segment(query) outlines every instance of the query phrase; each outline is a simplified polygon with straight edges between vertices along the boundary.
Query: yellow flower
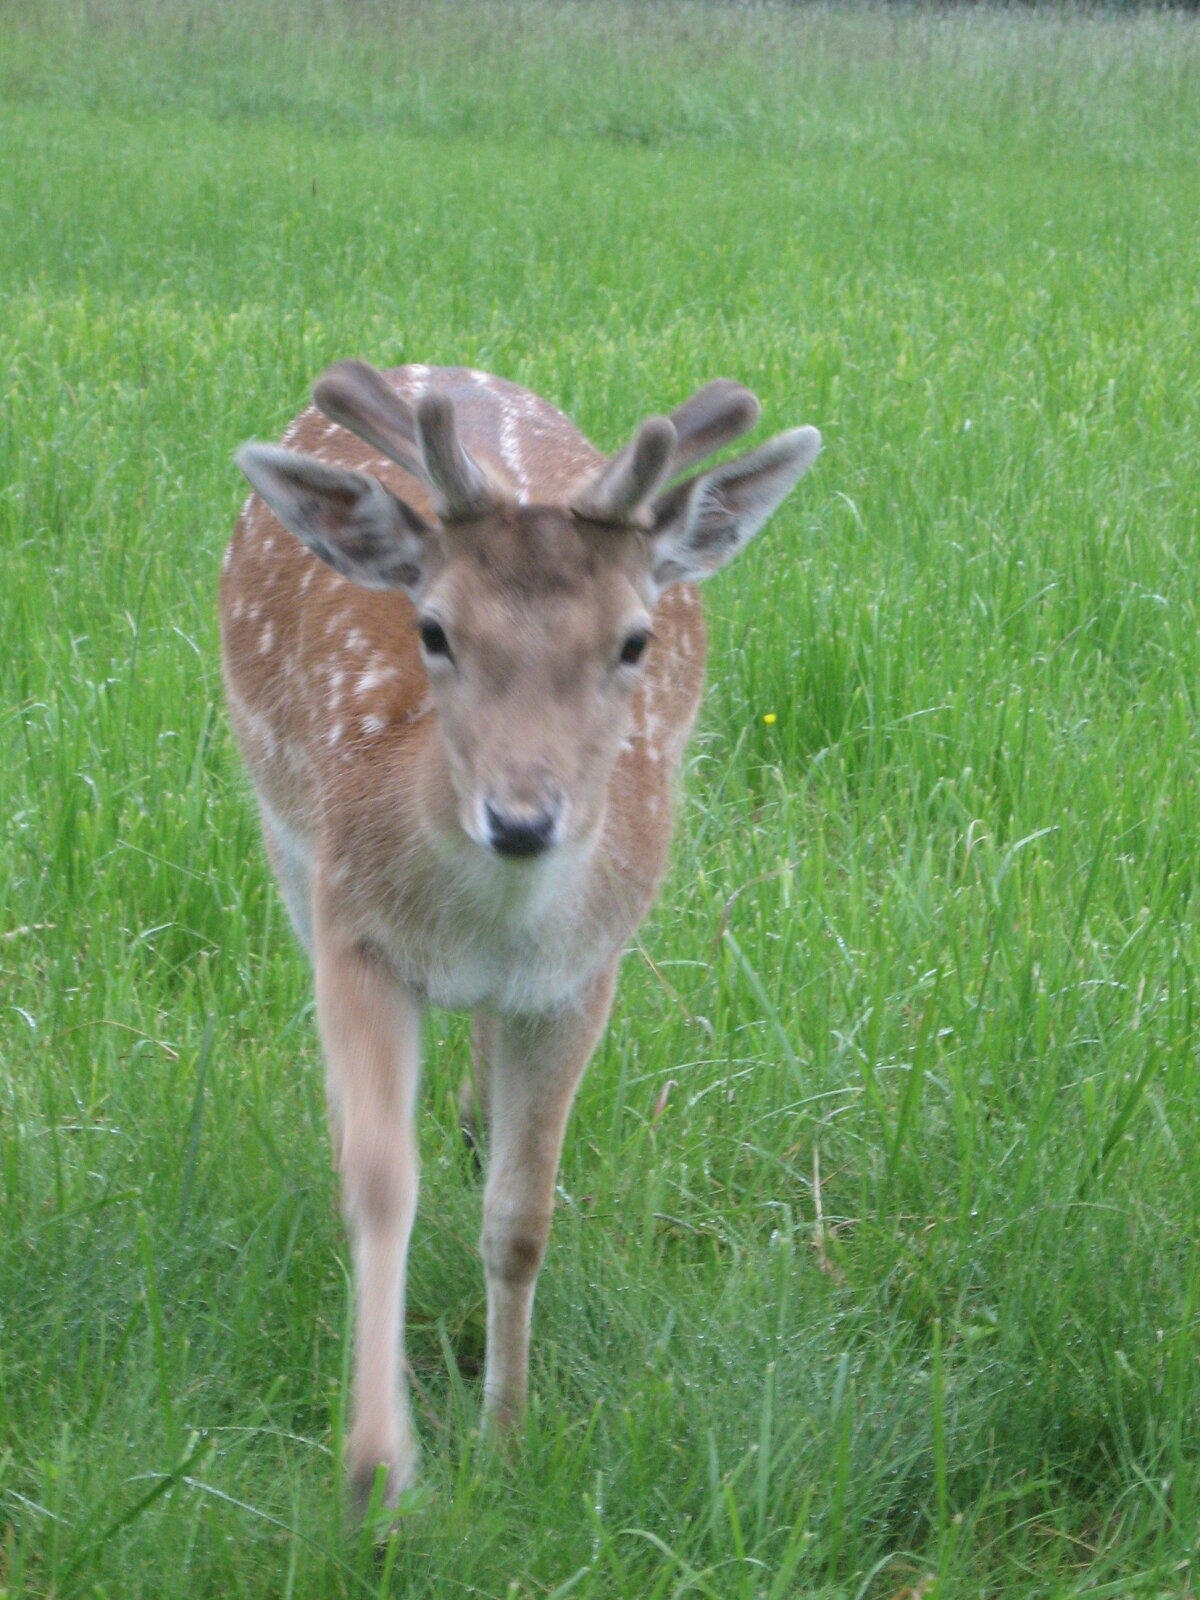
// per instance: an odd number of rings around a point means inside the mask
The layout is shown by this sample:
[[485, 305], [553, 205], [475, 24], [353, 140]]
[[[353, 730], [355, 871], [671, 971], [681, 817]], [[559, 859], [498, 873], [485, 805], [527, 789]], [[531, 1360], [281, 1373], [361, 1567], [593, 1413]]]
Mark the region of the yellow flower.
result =
[[768, 725], [773, 725], [777, 719], [775, 712], [769, 712], [764, 714], [763, 719], [764, 723]]

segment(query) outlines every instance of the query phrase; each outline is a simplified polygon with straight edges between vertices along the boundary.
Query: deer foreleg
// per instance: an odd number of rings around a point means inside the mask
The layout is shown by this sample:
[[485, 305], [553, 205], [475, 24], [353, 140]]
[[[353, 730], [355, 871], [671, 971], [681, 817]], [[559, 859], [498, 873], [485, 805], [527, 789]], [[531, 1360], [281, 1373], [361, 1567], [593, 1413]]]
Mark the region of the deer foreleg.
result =
[[353, 1245], [355, 1333], [352, 1424], [347, 1443], [347, 1469], [358, 1495], [369, 1495], [378, 1465], [386, 1468], [385, 1501], [390, 1505], [414, 1479], [417, 1453], [402, 1362], [406, 1257], [417, 1200], [418, 1158], [413, 1112], [419, 1072], [419, 1008], [384, 968], [369, 957], [323, 932], [318, 921], [315, 956], [318, 1018], [327, 1061], [336, 1158], [342, 1178], [344, 1208]]
[[487, 1342], [484, 1393], [485, 1420], [504, 1429], [520, 1421], [526, 1398], [530, 1323], [535, 1288], [550, 1229], [557, 1173], [567, 1119], [578, 1083], [607, 1020], [615, 982], [615, 966], [595, 980], [579, 1006], [545, 1017], [501, 1020], [490, 1040], [490, 1138], [481, 1247], [487, 1287]]

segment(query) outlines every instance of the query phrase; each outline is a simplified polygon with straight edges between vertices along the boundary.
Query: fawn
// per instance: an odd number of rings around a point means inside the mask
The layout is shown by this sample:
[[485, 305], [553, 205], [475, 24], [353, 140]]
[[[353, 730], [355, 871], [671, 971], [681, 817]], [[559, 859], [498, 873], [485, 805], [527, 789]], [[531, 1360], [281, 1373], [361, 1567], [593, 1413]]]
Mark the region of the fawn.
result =
[[248, 443], [237, 458], [252, 487], [223, 563], [221, 585], [223, 664], [232, 724], [258, 794], [265, 844], [292, 920], [314, 963], [318, 1023], [327, 1065], [331, 1128], [354, 1255], [355, 1351], [348, 1473], [362, 1496], [385, 1468], [384, 1499], [391, 1505], [415, 1477], [416, 1449], [403, 1368], [405, 1267], [419, 1184], [415, 1121], [421, 1008], [429, 1004], [472, 1012], [474, 1066], [459, 1095], [465, 1131], [484, 1120], [489, 1137], [481, 1248], [488, 1292], [484, 1420], [498, 1430], [518, 1422], [526, 1396], [531, 1304], [551, 1222], [558, 1162], [572, 1097], [609, 1016], [621, 952], [654, 901], [671, 833], [673, 780], [702, 695], [706, 638], [695, 584], [723, 566], [747, 543], [818, 455], [816, 429], [789, 430], [741, 458], [671, 483], [756, 422], [758, 400], [730, 380], [711, 382], [671, 415], [644, 420], [626, 449], [606, 460], [554, 406], [514, 383], [473, 370], [408, 365], [385, 372], [348, 360], [328, 369], [278, 447]]

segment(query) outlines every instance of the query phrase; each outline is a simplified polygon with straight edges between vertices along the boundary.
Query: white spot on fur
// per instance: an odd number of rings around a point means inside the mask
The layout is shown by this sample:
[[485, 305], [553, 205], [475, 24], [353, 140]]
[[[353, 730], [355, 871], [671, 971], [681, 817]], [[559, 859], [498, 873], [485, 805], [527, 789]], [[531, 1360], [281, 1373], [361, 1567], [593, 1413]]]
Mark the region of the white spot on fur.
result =
[[356, 685], [356, 693], [361, 696], [370, 693], [383, 684], [389, 676], [394, 675], [393, 668], [385, 671], [373, 666], [361, 674]]
[[506, 401], [501, 408], [500, 439], [500, 452], [503, 463], [512, 477], [520, 502], [525, 503], [530, 481], [527, 476], [517, 415], [512, 405]]
[[371, 714], [363, 717], [361, 723], [363, 734], [367, 736], [374, 736], [384, 731], [387, 725], [386, 720], [378, 715]]
[[360, 651], [368, 648], [368, 639], [361, 629], [354, 627], [347, 635], [345, 641], [345, 649], [353, 651]]
[[313, 582], [316, 575], [316, 568], [310, 567], [305, 573], [300, 584], [300, 592], [306, 592]]
[[230, 685], [226, 688], [231, 709], [234, 713], [239, 727], [246, 737], [259, 743], [268, 757], [274, 754], [277, 742], [272, 726], [265, 716], [255, 710]]
[[222, 559], [221, 566], [222, 573], [228, 571], [232, 559], [232, 546], [228, 546]]
[[327, 745], [331, 748], [335, 747], [341, 740], [344, 730], [344, 726], [342, 722], [338, 721], [330, 728], [326, 738]]
[[268, 620], [263, 629], [259, 643], [259, 655], [268, 655], [274, 644], [274, 625]]
[[300, 413], [286, 429], [281, 437], [281, 444], [286, 446], [292, 443], [304, 425], [315, 416], [315, 409], [310, 406]]

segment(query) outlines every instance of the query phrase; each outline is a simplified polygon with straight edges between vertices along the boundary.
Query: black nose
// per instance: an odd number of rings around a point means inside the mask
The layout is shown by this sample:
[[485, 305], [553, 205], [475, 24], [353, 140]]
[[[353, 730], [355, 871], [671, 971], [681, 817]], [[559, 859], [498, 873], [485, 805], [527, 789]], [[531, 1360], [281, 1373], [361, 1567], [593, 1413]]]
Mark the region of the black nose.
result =
[[489, 844], [498, 854], [508, 857], [528, 857], [542, 852], [551, 844], [557, 818], [555, 812], [545, 811], [533, 816], [513, 817], [500, 812], [489, 801], [484, 808]]

